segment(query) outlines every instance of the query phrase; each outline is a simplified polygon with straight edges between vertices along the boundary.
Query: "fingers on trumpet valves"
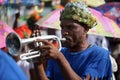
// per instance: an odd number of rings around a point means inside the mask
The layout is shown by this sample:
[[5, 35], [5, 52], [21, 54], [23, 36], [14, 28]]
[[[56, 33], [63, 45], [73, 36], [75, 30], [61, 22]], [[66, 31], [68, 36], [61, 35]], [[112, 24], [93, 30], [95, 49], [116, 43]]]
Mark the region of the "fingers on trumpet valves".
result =
[[36, 47], [42, 46], [44, 44], [41, 42], [35, 42], [34, 45]]
[[50, 45], [49, 41], [45, 39], [37, 39], [34, 41], [38, 42], [42, 42], [40, 44], [42, 43], [42, 45]]
[[49, 52], [49, 50], [42, 49], [44, 50], [40, 50], [40, 56], [41, 58], [47, 60], [51, 58], [48, 56]]

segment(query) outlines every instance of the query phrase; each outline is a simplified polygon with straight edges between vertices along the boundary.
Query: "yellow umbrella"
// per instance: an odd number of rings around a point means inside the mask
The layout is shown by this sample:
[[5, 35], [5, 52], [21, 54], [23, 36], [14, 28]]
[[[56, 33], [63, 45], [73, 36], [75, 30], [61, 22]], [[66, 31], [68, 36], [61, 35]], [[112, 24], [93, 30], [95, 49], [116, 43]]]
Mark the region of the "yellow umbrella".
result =
[[87, 3], [86, 4], [92, 7], [95, 7], [105, 4], [105, 0], [83, 0]]

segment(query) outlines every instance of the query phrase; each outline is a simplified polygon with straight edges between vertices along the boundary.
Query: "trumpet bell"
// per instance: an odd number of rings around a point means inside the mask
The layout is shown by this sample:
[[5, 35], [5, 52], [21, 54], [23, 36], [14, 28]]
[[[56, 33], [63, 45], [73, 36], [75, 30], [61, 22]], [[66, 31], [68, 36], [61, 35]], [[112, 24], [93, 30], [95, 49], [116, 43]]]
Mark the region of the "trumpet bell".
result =
[[12, 32], [8, 34], [6, 38], [6, 43], [7, 49], [10, 54], [14, 56], [18, 56], [20, 51], [21, 51], [21, 46], [22, 46], [20, 37], [15, 33]]

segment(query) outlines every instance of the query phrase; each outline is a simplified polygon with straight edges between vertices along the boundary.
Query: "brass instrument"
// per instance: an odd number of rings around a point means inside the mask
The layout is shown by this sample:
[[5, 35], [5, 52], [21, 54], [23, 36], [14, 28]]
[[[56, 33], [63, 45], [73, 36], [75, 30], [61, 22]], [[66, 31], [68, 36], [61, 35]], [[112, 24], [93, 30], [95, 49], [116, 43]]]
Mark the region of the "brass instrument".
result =
[[[32, 43], [37, 39], [39, 39], [52, 40], [52, 39], [57, 41], [58, 43], [58, 49], [61, 50], [61, 43], [60, 38], [56, 37], [58, 36], [52, 35], [48, 35], [44, 36], [46, 35], [31, 38], [23, 39], [22, 39], [15, 33], [12, 32], [8, 34], [6, 38], [6, 46], [8, 51], [12, 56], [16, 56], [20, 55], [20, 59], [23, 60], [25, 60], [35, 58], [41, 55], [41, 52], [39, 51], [32, 51], [33, 49], [25, 49], [28, 50], [24, 52], [26, 53], [19, 54], [22, 52], [23, 44], [25, 47], [23, 48], [27, 47], [28, 48], [28, 44]], [[40, 43], [36, 42], [34, 45], [35, 47], [34, 48], [38, 46], [42, 46], [43, 45], [40, 41]]]

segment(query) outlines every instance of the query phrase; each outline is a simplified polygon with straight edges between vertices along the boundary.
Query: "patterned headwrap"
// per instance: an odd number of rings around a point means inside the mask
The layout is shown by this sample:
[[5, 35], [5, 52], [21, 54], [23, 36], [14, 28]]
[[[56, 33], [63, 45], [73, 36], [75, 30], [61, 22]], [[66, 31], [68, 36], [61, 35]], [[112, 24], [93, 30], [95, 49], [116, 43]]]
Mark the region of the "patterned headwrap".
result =
[[64, 9], [61, 13], [60, 20], [66, 19], [67, 20], [74, 20], [84, 24], [88, 26], [83, 26], [89, 29], [95, 26], [96, 24], [96, 20], [92, 15], [88, 7], [86, 6], [88, 5], [84, 5], [86, 4], [82, 1], [75, 1], [67, 3]]

